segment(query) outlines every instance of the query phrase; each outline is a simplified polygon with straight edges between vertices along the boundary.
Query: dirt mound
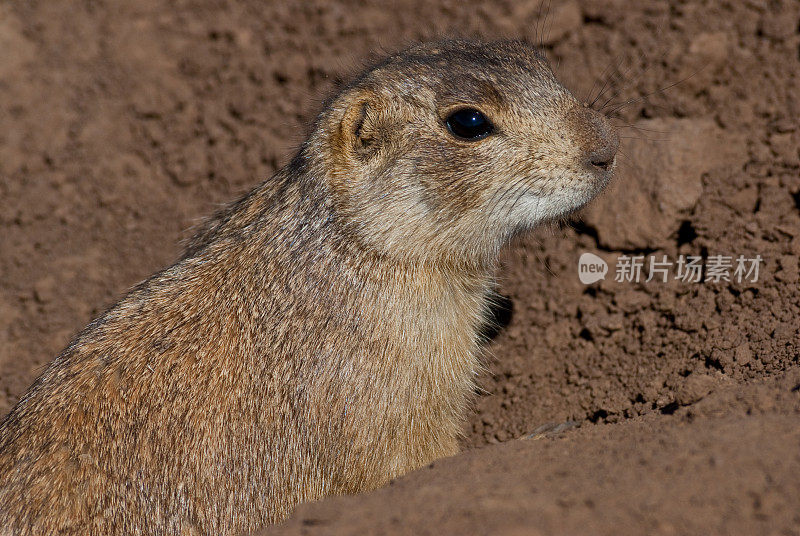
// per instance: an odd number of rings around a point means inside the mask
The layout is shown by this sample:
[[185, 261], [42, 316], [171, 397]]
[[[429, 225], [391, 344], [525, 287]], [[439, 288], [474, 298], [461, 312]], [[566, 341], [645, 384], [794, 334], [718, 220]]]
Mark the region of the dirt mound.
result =
[[733, 389], [723, 389], [707, 398], [695, 409], [679, 412], [666, 426], [662, 417], [653, 414], [612, 425], [588, 425], [553, 438], [513, 441], [439, 461], [368, 495], [331, 498], [320, 503], [301, 506], [279, 530], [267, 530], [262, 534], [483, 534], [540, 535], [563, 534], [653, 535], [758, 534], [789, 534], [800, 525], [797, 506], [800, 501], [800, 465], [798, 416], [800, 412], [800, 373]]
[[[284, 529], [311, 532], [493, 532], [532, 525], [545, 533], [630, 527], [631, 533], [758, 532], [798, 529], [800, 505], [797, 444], [800, 355], [800, 152], [800, 4], [794, 1], [645, 3], [604, 0], [554, 2], [545, 22], [539, 2], [399, 1], [390, 10], [378, 2], [167, 2], [151, 0], [113, 6], [89, 0], [82, 2], [11, 1], [0, 6], [0, 198], [0, 414], [5, 413], [69, 338], [130, 286], [175, 259], [191, 225], [284, 164], [325, 96], [371, 55], [421, 39], [443, 35], [542, 39], [559, 77], [581, 97], [613, 116], [624, 141], [617, 182], [583, 217], [570, 224], [549, 226], [513, 246], [505, 256], [501, 290], [513, 301], [513, 320], [489, 347], [488, 369], [463, 441], [466, 449], [523, 437], [549, 423], [579, 422], [582, 427], [544, 438], [473, 450], [414, 474], [377, 493], [306, 506]], [[579, 279], [578, 258], [589, 252], [608, 263], [606, 279], [585, 286]], [[762, 258], [757, 279], [735, 276], [736, 260]], [[676, 277], [686, 261], [698, 258], [701, 282]], [[729, 279], [715, 281], [714, 270], [727, 262]], [[639, 283], [627, 268], [642, 263]]]

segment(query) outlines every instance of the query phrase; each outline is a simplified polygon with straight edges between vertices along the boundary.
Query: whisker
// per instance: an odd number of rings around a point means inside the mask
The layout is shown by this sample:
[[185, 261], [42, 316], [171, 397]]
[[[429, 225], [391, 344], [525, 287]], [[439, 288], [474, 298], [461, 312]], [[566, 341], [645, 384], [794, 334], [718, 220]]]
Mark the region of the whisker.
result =
[[[543, 259], [537, 255], [537, 259], [542, 263], [551, 276], [555, 277], [559, 277], [553, 271], [550, 267], [549, 263], [547, 263], [545, 259]], [[536, 211], [537, 212], [538, 212], [540, 203], [541, 203], [541, 198], [537, 198]], [[540, 245], [544, 245], [542, 244], [540, 243]]]
[[[545, 24], [544, 26], [545, 32], [544, 39], [543, 44], [549, 36], [552, 29], [553, 19], [550, 15], [551, 15], [552, 0], [548, 0], [548, 5], [547, 10], [545, 14]], [[548, 17], [550, 17], [550, 25], [548, 28], [547, 23]]]
[[618, 136], [620, 140], [621, 139], [632, 139], [650, 141], [659, 142], [663, 142], [670, 141], [670, 138], [652, 138], [645, 136]]
[[[626, 81], [628, 82], [619, 87], [613, 92], [612, 96], [608, 98], [598, 110], [599, 111], [603, 110], [610, 103], [620, 95], [624, 91], [640, 81], [647, 72], [654, 66], [658, 64], [658, 62], [650, 62], [648, 66], [631, 79]], [[647, 56], [645, 49], [641, 49], [637, 56], [621, 76], [624, 79], [628, 79], [628, 74], [631, 72], [635, 65], [639, 65], [646, 60]], [[664, 48], [658, 55], [663, 59], [666, 55], [666, 50]], [[655, 37], [657, 41], [662, 33], [662, 30], [658, 30]]]
[[[660, 134], [671, 134], [671, 131], [667, 131], [652, 129], [644, 128], [636, 125], [625, 123], [621, 125], [613, 125], [616, 129], [620, 130], [629, 128], [631, 129]], [[617, 118], [611, 118], [614, 119], [619, 119]]]
[[[613, 70], [616, 71], [625, 59], [620, 55], [618, 60], [617, 60], [616, 64], [611, 64], [604, 70], [601, 76], [606, 79], [602, 86], [600, 91], [588, 105], [592, 108], [599, 98], [601, 98], [604, 93], [614, 85], [614, 76], [610, 73], [614, 72], [610, 70], [613, 65]], [[606, 73], [608, 73], [608, 77], [606, 77]]]
[[524, 179], [518, 179], [509, 187], [495, 192], [487, 205], [487, 212], [491, 213], [495, 213], [500, 203], [503, 199], [508, 193], [511, 189], [515, 188], [519, 181]]
[[[669, 113], [670, 109], [665, 105], [657, 104], [651, 101], [647, 101], [647, 105], [653, 108], [664, 111]], [[619, 111], [614, 112], [607, 112], [606, 117], [613, 119], [624, 119], [619, 115], [614, 115], [619, 113]], [[621, 108], [623, 109], [630, 105], [636, 104], [641, 101], [643, 102], [643, 99], [637, 99], [636, 101], [626, 105]]]
[[[529, 177], [523, 177], [518, 179], [498, 197], [492, 208], [492, 211], [496, 210], [500, 211], [505, 208], [505, 202], [509, 197], [513, 198], [513, 196], [517, 189], [527, 181]], [[503, 201], [503, 205], [499, 204]]]
[[[520, 188], [520, 191], [516, 194], [516, 198], [515, 200], [511, 205], [508, 212], [512, 212], [517, 203], [520, 201], [525, 194], [527, 189], [527, 183], [526, 185], [525, 183], [524, 188]], [[537, 202], [537, 207], [538, 205], [538, 200]]]
[[547, 16], [547, 11], [549, 11], [549, 4], [547, 9], [545, 12], [544, 21], [542, 18], [542, 9], [544, 5], [545, 0], [540, 0], [539, 7], [538, 5], [535, 33], [536, 38], [539, 44], [539, 48], [544, 48], [544, 34], [545, 24]]
[[627, 164], [632, 169], [641, 173], [644, 173], [644, 170], [626, 153], [620, 149], [617, 151], [620, 155], [627, 159], [628, 162], [619, 161], [620, 164]]
[[624, 102], [607, 113], [610, 115], [631, 104], [642, 101], [651, 96], [668, 90], [686, 81], [700, 73], [700, 72], [708, 66], [705, 65], [688, 76], [669, 85], [644, 95]]
[[627, 82], [620, 86], [613, 92], [611, 96], [607, 98], [599, 109], [599, 111], [603, 110], [606, 106], [621, 94], [625, 90], [631, 87], [635, 84], [652, 68], [655, 63], [649, 65], [635, 76], [629, 79], [628, 75], [633, 71], [635, 65], [639, 64], [646, 59], [645, 52], [640, 50], [639, 54], [631, 64], [625, 70], [619, 77], [623, 80], [627, 80]]

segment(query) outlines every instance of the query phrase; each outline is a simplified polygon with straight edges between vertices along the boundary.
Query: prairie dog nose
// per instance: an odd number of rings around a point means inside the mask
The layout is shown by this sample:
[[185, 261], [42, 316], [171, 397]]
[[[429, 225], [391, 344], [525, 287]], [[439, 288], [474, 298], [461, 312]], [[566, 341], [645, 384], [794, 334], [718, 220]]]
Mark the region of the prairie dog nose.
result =
[[615, 135], [613, 140], [610, 140], [601, 147], [592, 152], [588, 156], [588, 158], [590, 165], [601, 170], [606, 171], [613, 164], [618, 146], [618, 142]]
[[580, 118], [579, 141], [583, 151], [587, 165], [600, 171], [607, 171], [613, 164], [619, 144], [619, 139], [617, 134], [603, 115], [589, 108], [582, 107], [578, 113]]

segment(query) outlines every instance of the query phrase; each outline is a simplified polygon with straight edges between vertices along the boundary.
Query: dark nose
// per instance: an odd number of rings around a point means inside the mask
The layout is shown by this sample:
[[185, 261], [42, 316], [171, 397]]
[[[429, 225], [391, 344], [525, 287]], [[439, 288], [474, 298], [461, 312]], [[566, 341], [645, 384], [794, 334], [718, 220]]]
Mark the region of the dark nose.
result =
[[585, 108], [585, 116], [586, 122], [585, 129], [584, 146], [587, 162], [590, 166], [600, 171], [608, 171], [613, 165], [619, 144], [619, 139], [617, 134], [603, 115], [593, 110]]
[[617, 143], [607, 143], [601, 148], [596, 150], [589, 155], [589, 163], [593, 166], [604, 171], [608, 170], [613, 164], [617, 149]]

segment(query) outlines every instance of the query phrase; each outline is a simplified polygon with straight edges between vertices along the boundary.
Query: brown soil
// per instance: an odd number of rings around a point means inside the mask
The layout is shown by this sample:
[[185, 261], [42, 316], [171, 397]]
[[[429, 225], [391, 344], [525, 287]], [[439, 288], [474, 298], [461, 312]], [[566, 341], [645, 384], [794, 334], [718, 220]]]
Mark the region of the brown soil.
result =
[[[323, 98], [369, 56], [420, 39], [443, 35], [536, 38], [544, 25], [544, 43], [561, 79], [580, 97], [597, 94], [606, 80], [609, 87], [596, 103], [614, 116], [625, 142], [616, 185], [574, 225], [549, 227], [515, 245], [505, 256], [502, 289], [515, 306], [511, 323], [491, 345], [487, 373], [464, 437], [466, 453], [417, 472], [375, 493], [303, 506], [280, 533], [423, 534], [427, 533], [800, 534], [800, 179], [800, 3], [791, 0], [648, 2], [605, 0], [553, 2], [545, 25], [539, 20], [539, 1], [403, 0], [390, 7], [369, 1], [251, 2], [57, 2], [13, 0], [0, 5], [0, 414], [4, 414], [71, 336], [126, 289], [175, 258], [193, 223], [285, 164]], [[758, 282], [614, 282], [614, 266], [619, 255], [763, 257]], [[607, 280], [588, 286], [579, 282], [577, 260], [586, 251], [610, 261]], [[557, 433], [544, 425], [569, 421], [582, 424]], [[538, 439], [516, 441], [536, 430]]]

